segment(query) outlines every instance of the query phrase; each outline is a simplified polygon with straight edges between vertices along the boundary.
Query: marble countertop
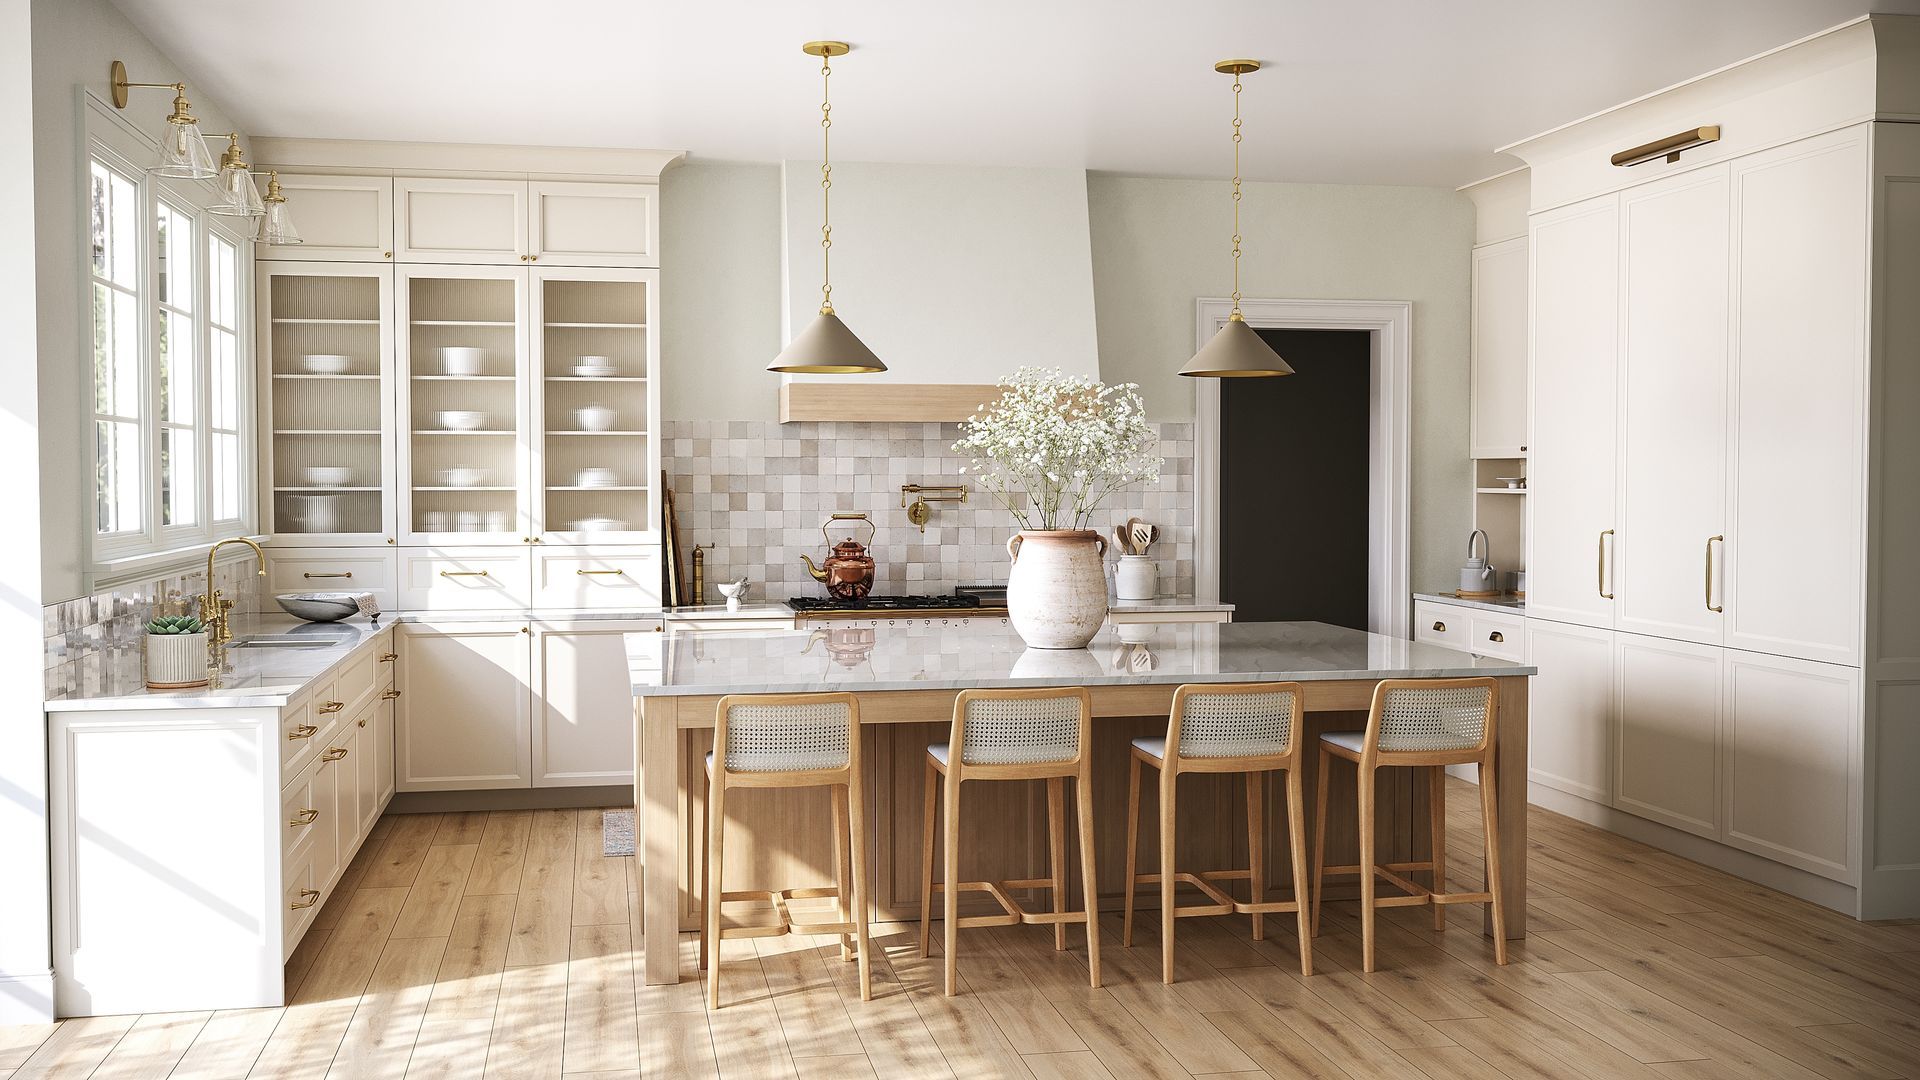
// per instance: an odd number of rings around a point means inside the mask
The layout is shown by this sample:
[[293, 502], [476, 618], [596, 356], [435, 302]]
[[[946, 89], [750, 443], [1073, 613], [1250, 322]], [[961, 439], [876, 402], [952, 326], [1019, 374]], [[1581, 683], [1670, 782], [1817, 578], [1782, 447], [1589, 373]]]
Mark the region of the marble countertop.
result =
[[1200, 601], [1192, 597], [1161, 597], [1143, 601], [1110, 599], [1108, 611], [1120, 613], [1174, 613], [1197, 612], [1232, 612], [1235, 605], [1228, 603]]
[[1525, 613], [1525, 601], [1507, 594], [1497, 598], [1473, 598], [1463, 597], [1450, 593], [1414, 593], [1414, 599], [1452, 606], [1472, 608], [1522, 615]]
[[1188, 682], [1260, 682], [1535, 674], [1536, 668], [1441, 647], [1317, 623], [1168, 624], [1152, 627], [1142, 640], [1122, 642], [1115, 628], [1106, 627], [1088, 648], [1077, 650], [1030, 650], [1010, 626], [985, 622], [964, 628], [914, 627], [853, 631], [837, 642], [827, 630], [741, 633], [670, 637], [636, 634], [626, 636], [630, 673], [636, 697], [799, 692], [822, 690], [864, 691], [1076, 685], [1173, 684]]

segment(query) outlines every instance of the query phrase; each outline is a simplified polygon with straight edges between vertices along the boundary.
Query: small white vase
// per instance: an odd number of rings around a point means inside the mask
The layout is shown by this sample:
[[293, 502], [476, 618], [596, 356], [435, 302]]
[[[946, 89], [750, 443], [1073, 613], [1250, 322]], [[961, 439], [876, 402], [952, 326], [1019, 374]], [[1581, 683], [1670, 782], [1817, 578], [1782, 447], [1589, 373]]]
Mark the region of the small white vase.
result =
[[1008, 582], [1008, 615], [1013, 626], [1029, 647], [1044, 649], [1082, 649], [1096, 636], [1108, 613], [1102, 560], [1106, 546], [1104, 539], [1094, 530], [1029, 530], [1010, 538], [1006, 547], [1013, 560]]
[[202, 686], [208, 684], [208, 635], [204, 632], [166, 635], [149, 634], [145, 636], [146, 650], [146, 686], [155, 689], [172, 689]]
[[1115, 572], [1115, 594], [1119, 601], [1149, 601], [1155, 599], [1157, 592], [1157, 566], [1148, 555], [1120, 555]]

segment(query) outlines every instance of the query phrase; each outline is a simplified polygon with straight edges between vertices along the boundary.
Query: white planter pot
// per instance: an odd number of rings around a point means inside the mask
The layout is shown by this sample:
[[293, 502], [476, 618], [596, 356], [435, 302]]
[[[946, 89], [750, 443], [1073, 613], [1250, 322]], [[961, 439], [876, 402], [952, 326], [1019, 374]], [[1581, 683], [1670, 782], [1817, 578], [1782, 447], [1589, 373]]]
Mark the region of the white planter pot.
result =
[[1149, 601], [1155, 599], [1157, 592], [1157, 566], [1148, 555], [1121, 555], [1115, 570], [1115, 596], [1120, 601]]
[[208, 683], [208, 651], [207, 634], [203, 632], [190, 634], [146, 635], [146, 684], [149, 688], [168, 689], [203, 686]]
[[1103, 561], [1106, 541], [1094, 530], [1024, 531], [1009, 539], [1007, 547], [1013, 562], [1008, 581], [1008, 614], [1013, 627], [1030, 647], [1044, 649], [1083, 649], [1098, 632], [1108, 613]]

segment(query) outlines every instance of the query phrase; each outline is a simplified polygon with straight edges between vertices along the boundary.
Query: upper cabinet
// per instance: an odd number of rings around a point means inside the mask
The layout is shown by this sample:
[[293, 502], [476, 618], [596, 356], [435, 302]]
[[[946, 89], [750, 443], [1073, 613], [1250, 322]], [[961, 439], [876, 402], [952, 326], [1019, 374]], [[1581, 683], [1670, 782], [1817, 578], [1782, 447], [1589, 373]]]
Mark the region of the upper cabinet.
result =
[[1528, 453], [1527, 374], [1528, 241], [1525, 236], [1475, 247], [1472, 258], [1471, 429], [1471, 456], [1477, 458], [1520, 458]]
[[534, 181], [529, 186], [529, 262], [570, 266], [659, 267], [659, 202], [657, 185], [639, 184], [579, 183]]
[[389, 177], [295, 174], [280, 175], [282, 191], [294, 209], [294, 220], [304, 243], [294, 246], [261, 246], [256, 254], [258, 260], [341, 261], [386, 261], [393, 258], [394, 182]]
[[399, 261], [424, 263], [510, 264], [528, 261], [528, 184], [524, 181], [400, 178], [394, 180], [397, 206], [394, 250]]

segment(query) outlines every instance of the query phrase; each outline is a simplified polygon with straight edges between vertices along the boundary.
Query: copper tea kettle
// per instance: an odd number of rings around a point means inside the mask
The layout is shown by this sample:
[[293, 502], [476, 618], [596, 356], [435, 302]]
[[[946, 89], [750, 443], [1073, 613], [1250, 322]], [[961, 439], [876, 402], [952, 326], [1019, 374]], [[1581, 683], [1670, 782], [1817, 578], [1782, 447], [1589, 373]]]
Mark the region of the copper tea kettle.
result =
[[836, 521], [859, 521], [868, 524], [870, 542], [877, 531], [865, 513], [834, 513], [822, 527], [822, 533], [831, 547], [822, 564], [817, 567], [806, 554], [799, 555], [814, 579], [824, 584], [830, 597], [840, 600], [851, 600], [865, 598], [872, 589], [876, 562], [867, 552], [867, 548], [849, 536], [835, 545], [827, 529]]

